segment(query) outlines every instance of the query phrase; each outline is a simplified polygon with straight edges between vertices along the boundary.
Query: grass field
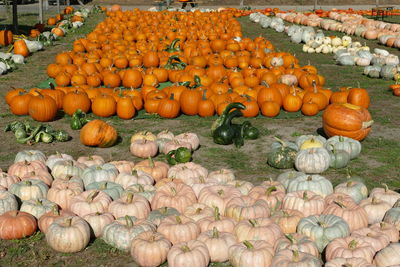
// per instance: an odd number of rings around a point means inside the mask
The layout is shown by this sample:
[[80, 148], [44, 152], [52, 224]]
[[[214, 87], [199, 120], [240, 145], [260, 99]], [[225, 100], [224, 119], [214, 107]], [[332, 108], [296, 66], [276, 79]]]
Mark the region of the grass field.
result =
[[[66, 130], [73, 138], [69, 143], [37, 144], [30, 146], [16, 144], [12, 133], [1, 133], [0, 148], [0, 167], [6, 169], [12, 163], [16, 152], [26, 149], [38, 149], [50, 154], [58, 151], [75, 156], [97, 154], [108, 160], [118, 160], [127, 159], [137, 161], [129, 152], [129, 138], [135, 131], [144, 130], [158, 132], [164, 129], [172, 130], [176, 133], [192, 131], [199, 135], [202, 147], [194, 153], [193, 161], [213, 170], [224, 167], [233, 169], [238, 179], [247, 180], [257, 184], [266, 179], [274, 177], [281, 172], [266, 165], [266, 155], [274, 135], [291, 141], [301, 134], [316, 134], [322, 125], [320, 116], [311, 117], [291, 116], [271, 119], [262, 117], [251, 119], [252, 124], [260, 129], [261, 137], [254, 141], [247, 141], [244, 147], [237, 149], [232, 146], [220, 146], [213, 143], [210, 134], [210, 125], [215, 118], [204, 119], [196, 117], [182, 116], [173, 120], [154, 118], [137, 118], [126, 122], [115, 117], [107, 119], [119, 132], [121, 140], [115, 147], [104, 149], [83, 147], [79, 141], [79, 132], [69, 129], [69, 118], [65, 117], [51, 123], [54, 127]], [[244, 35], [252, 38], [261, 35], [272, 41], [278, 50], [293, 52], [303, 65], [310, 63], [316, 66], [320, 72], [327, 80], [326, 86], [334, 90], [346, 86], [367, 88], [371, 97], [370, 111], [375, 122], [372, 132], [368, 138], [362, 142], [363, 148], [361, 156], [351, 162], [348, 169], [330, 170], [323, 174], [335, 184], [345, 180], [348, 170], [354, 175], [362, 177], [370, 188], [385, 182], [392, 188], [400, 188], [400, 172], [399, 168], [400, 152], [399, 136], [400, 132], [400, 121], [398, 120], [399, 98], [393, 96], [387, 86], [393, 82], [379, 79], [372, 79], [362, 76], [362, 67], [348, 67], [335, 65], [331, 54], [304, 54], [301, 50], [301, 45], [291, 44], [285, 33], [277, 33], [270, 29], [263, 29], [258, 25], [250, 22], [248, 18], [240, 18]], [[43, 234], [39, 233], [29, 238], [21, 240], [0, 242], [0, 266], [135, 266], [130, 256], [107, 245], [102, 240], [96, 240], [83, 252], [72, 254], [64, 254], [56, 253], [47, 246]], [[34, 87], [47, 78], [45, 72], [47, 64], [52, 63], [56, 54], [62, 51], [70, 49], [72, 41], [91, 31], [96, 24], [102, 20], [103, 15], [92, 18], [74, 34], [62, 39], [55, 46], [34, 54], [28, 58], [27, 63], [16, 71], [0, 77], [0, 129], [11, 121], [28, 119], [11, 115], [4, 101], [4, 95], [11, 86], [27, 88]], [[373, 48], [379, 46], [376, 41], [358, 40]], [[399, 50], [389, 49], [393, 53], [399, 55]], [[331, 31], [332, 35], [342, 35]], [[26, 22], [33, 26], [34, 22]]]

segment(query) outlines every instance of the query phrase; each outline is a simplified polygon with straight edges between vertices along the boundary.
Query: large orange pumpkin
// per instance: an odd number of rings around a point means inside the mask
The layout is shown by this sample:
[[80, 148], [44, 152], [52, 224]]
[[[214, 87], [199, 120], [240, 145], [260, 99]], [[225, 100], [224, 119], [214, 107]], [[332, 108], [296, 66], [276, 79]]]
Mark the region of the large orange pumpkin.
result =
[[362, 140], [368, 135], [371, 130], [371, 126], [373, 122], [372, 118], [368, 110], [363, 107], [347, 103], [341, 104], [335, 103], [328, 106], [324, 112], [322, 117], [323, 121], [323, 128], [325, 132], [329, 137], [337, 135], [346, 136], [358, 140]]
[[32, 98], [29, 102], [28, 108], [29, 112], [29, 114], [34, 120], [44, 122], [52, 121], [56, 116], [58, 108], [56, 103], [54, 99], [49, 96], [45, 95], [43, 95], [39, 93], [37, 96], [32, 97]]
[[114, 145], [117, 140], [118, 136], [117, 132], [114, 127], [101, 120], [93, 120], [86, 124], [81, 130], [80, 135], [80, 139], [81, 143], [87, 146], [110, 147]]

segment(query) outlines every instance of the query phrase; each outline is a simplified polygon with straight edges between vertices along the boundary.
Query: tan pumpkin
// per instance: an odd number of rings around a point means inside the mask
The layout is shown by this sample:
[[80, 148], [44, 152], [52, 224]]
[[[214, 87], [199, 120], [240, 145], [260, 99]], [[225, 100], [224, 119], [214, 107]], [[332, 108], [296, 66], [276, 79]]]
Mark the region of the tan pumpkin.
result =
[[383, 233], [379, 231], [375, 231], [368, 228], [362, 228], [352, 232], [351, 236], [358, 237], [362, 238], [362, 239], [368, 243], [374, 248], [375, 252], [379, 251], [390, 244], [390, 237], [385, 234], [381, 234]]
[[54, 205], [51, 211], [48, 212], [42, 215], [38, 221], [38, 226], [41, 232], [44, 232], [42, 233], [46, 234], [48, 227], [56, 220], [69, 216], [73, 216], [75, 215], [71, 212], [66, 210], [60, 210], [58, 206], [56, 205]]
[[288, 193], [283, 200], [282, 207], [284, 209], [290, 209], [299, 211], [303, 213], [304, 217], [307, 217], [311, 215], [317, 215], [322, 213], [325, 207], [325, 205], [323, 197], [311, 191], [305, 190], [307, 191], [299, 191]]
[[150, 158], [147, 160], [142, 161], [135, 165], [134, 169], [143, 171], [149, 174], [153, 177], [156, 182], [162, 179], [167, 177], [167, 175], [169, 168], [168, 164], [165, 163], [160, 161], [154, 161]]
[[331, 260], [338, 257], [351, 258], [355, 257], [364, 258], [368, 263], [372, 263], [373, 258], [375, 254], [375, 250], [370, 244], [360, 237], [349, 236], [344, 238], [337, 238], [330, 242], [326, 248], [325, 256], [327, 261]]
[[176, 209], [182, 214], [187, 207], [197, 202], [196, 196], [192, 189], [188, 185], [182, 184], [178, 184], [170, 182], [158, 189], [156, 193], [151, 202], [151, 206], [152, 210], [164, 207], [172, 207]]
[[155, 141], [141, 140], [136, 140], [130, 144], [130, 151], [133, 155], [137, 157], [144, 158], [153, 157], [157, 155], [158, 151], [158, 147], [156, 142]]
[[277, 187], [273, 186], [255, 186], [249, 191], [248, 196], [254, 199], [260, 200], [259, 199], [263, 200], [267, 202], [269, 207], [271, 210], [275, 210], [280, 208], [284, 197], [285, 196], [285, 192], [279, 191]]
[[92, 237], [99, 238], [102, 236], [104, 227], [114, 221], [114, 216], [110, 213], [106, 212], [102, 213], [100, 212], [97, 212], [93, 213], [87, 214], [82, 218], [89, 224], [91, 231], [91, 233]]
[[97, 190], [88, 190], [76, 196], [71, 199], [70, 210], [81, 217], [88, 214], [98, 212], [103, 212], [107, 211], [108, 207], [112, 200], [107, 194], [101, 191]]
[[210, 257], [207, 246], [203, 242], [196, 240], [192, 240], [190, 241], [181, 243], [173, 246], [169, 252], [167, 257], [168, 261], [168, 265], [171, 267], [180, 267], [185, 265], [193, 267], [207, 267], [210, 261]]
[[381, 233], [388, 236], [390, 240], [390, 242], [398, 242], [400, 237], [399, 236], [399, 232], [396, 227], [395, 225], [389, 223], [383, 222], [379, 222], [381, 223], [377, 223], [370, 226], [370, 229]]
[[197, 240], [202, 241], [207, 246], [210, 256], [211, 262], [226, 262], [229, 258], [228, 252], [229, 248], [237, 242], [235, 237], [233, 234], [225, 232], [220, 232], [214, 227], [213, 229], [205, 232], [201, 233]]
[[127, 215], [129, 216], [133, 216], [139, 219], [143, 219], [147, 218], [147, 217], [150, 212], [150, 204], [148, 200], [144, 197], [137, 194], [133, 194], [132, 192], [127, 192], [120, 198], [111, 202], [108, 207], [108, 211], [116, 218], [123, 217]]
[[382, 221], [385, 214], [392, 206], [387, 202], [376, 198], [377, 197], [369, 197], [369, 198], [362, 200], [359, 205], [363, 207], [366, 212], [368, 219], [368, 224], [372, 224], [377, 223]]
[[274, 247], [275, 247], [275, 252], [277, 253], [282, 250], [288, 249], [290, 250], [297, 251], [310, 254], [318, 258], [320, 254], [316, 245], [315, 242], [308, 237], [302, 234], [295, 233], [293, 234], [287, 234], [277, 240]]
[[390, 205], [393, 206], [400, 197], [400, 194], [397, 192], [389, 189], [387, 185], [385, 184], [383, 184], [383, 188], [376, 188], [372, 189], [370, 193], [370, 197], [374, 197], [377, 199], [385, 201]]
[[218, 207], [219, 211], [224, 214], [226, 205], [231, 199], [236, 197], [240, 197], [241, 195], [240, 191], [232, 186], [220, 185], [216, 185], [218, 186], [212, 186], [206, 187], [200, 191], [199, 195], [198, 202], [201, 203], [208, 205], [210, 207]]
[[186, 242], [197, 238], [200, 233], [200, 229], [194, 221], [187, 217], [183, 215], [173, 215], [164, 219], [157, 228], [157, 232], [162, 234], [174, 245], [182, 242]]
[[335, 202], [326, 207], [321, 214], [332, 214], [342, 218], [348, 223], [351, 232], [358, 229], [368, 226], [368, 216], [364, 208], [355, 204], [350, 204], [346, 205], [340, 202], [336, 201]]
[[291, 266], [302, 267], [321, 267], [322, 263], [320, 259], [308, 253], [301, 252], [296, 250], [284, 249], [285, 250], [281, 250], [277, 253], [275, 255], [271, 264], [271, 266], [282, 266], [287, 267]]
[[211, 230], [215, 228], [219, 231], [221, 232], [225, 232], [232, 233], [235, 227], [236, 223], [236, 221], [231, 218], [222, 216], [220, 215], [218, 207], [215, 207], [214, 210], [213, 215], [209, 216], [206, 217], [197, 221], [197, 223], [199, 226], [201, 230], [201, 232], [205, 232]]
[[229, 260], [234, 267], [245, 266], [272, 266], [271, 264], [274, 252], [272, 246], [268, 242], [261, 240], [248, 240], [234, 245], [229, 248]]
[[130, 250], [131, 255], [136, 262], [142, 266], [158, 266], [162, 264], [166, 261], [168, 253], [172, 246], [170, 241], [165, 238], [162, 234], [156, 232], [150, 231], [146, 231], [141, 233], [132, 240], [131, 251]]
[[267, 218], [256, 218], [258, 219], [245, 220], [238, 223], [234, 229], [234, 233], [240, 243], [241, 242], [247, 240], [262, 240], [266, 241], [273, 246], [278, 239], [282, 236], [282, 232], [279, 226], [272, 221], [271, 219]]
[[297, 226], [300, 221], [304, 216], [300, 211], [296, 210], [287, 209], [285, 210], [279, 210], [273, 213], [271, 217], [271, 218], [275, 223], [279, 225], [281, 229], [284, 234], [291, 234], [296, 232], [297, 228]]
[[233, 198], [226, 204], [225, 215], [236, 220], [237, 221], [253, 219], [261, 217], [270, 217], [270, 210], [267, 202], [263, 200], [256, 200], [248, 196], [239, 197]]
[[200, 203], [195, 203], [190, 206], [186, 207], [183, 214], [184, 215], [188, 217], [197, 222], [198, 221], [204, 218], [211, 216], [213, 216], [214, 212], [213, 209], [204, 204]]

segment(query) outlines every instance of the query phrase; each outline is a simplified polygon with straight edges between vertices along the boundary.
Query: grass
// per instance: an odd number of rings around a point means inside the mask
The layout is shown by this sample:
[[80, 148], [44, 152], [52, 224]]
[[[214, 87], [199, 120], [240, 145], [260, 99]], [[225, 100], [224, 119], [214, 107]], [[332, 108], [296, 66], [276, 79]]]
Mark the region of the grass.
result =
[[[321, 125], [321, 116], [309, 117], [282, 112], [279, 117], [274, 119], [259, 117], [250, 119], [251, 123], [260, 129], [261, 135], [258, 140], [246, 142], [244, 147], [237, 149], [232, 146], [219, 146], [213, 143], [210, 134], [210, 126], [215, 118], [203, 118], [183, 116], [173, 120], [168, 120], [155, 117], [147, 117], [142, 113], [132, 120], [124, 121], [114, 117], [105, 119], [118, 129], [121, 140], [115, 147], [104, 149], [83, 147], [79, 141], [79, 131], [72, 131], [69, 127], [69, 115], [49, 124], [57, 128], [66, 130], [73, 138], [69, 143], [37, 144], [31, 147], [24, 145], [16, 144], [11, 133], [2, 134], [0, 154], [0, 167], [5, 169], [12, 164], [15, 155], [18, 151], [26, 149], [40, 149], [48, 155], [58, 151], [70, 154], [76, 158], [83, 155], [97, 154], [102, 156], [107, 160], [132, 160], [136, 162], [141, 160], [132, 156], [129, 151], [129, 137], [135, 132], [141, 130], [149, 130], [156, 133], [164, 129], [172, 130], [176, 134], [187, 131], [194, 131], [200, 136], [201, 148], [193, 154], [193, 161], [202, 165], [211, 171], [221, 168], [230, 168], [234, 170], [237, 178], [258, 184], [283, 172], [267, 165], [266, 157], [270, 144], [274, 141], [272, 137], [277, 136], [286, 140], [293, 140], [301, 134], [316, 134]], [[392, 188], [400, 188], [399, 176], [400, 145], [398, 139], [400, 125], [396, 111], [399, 100], [388, 92], [386, 87], [393, 82], [376, 79], [372, 79], [362, 76], [362, 67], [347, 67], [335, 65], [331, 54], [306, 54], [302, 52], [302, 45], [292, 44], [284, 33], [278, 33], [270, 29], [264, 29], [245, 18], [240, 18], [243, 34], [248, 37], [265, 36], [281, 51], [292, 51], [303, 65], [310, 63], [316, 66], [322, 75], [327, 77], [327, 87], [336, 90], [341, 86], [365, 87], [371, 95], [371, 110], [375, 123], [372, 134], [362, 143], [363, 149], [360, 157], [352, 161], [348, 168], [339, 170], [330, 169], [323, 175], [332, 181], [335, 185], [345, 180], [348, 172], [363, 178], [369, 188], [385, 182]], [[81, 252], [72, 254], [55, 253], [47, 244], [42, 233], [32, 237], [16, 241], [1, 241], [0, 246], [0, 266], [65, 266], [119, 266], [134, 265], [130, 256], [111, 247], [98, 238], [92, 242], [88, 248]], [[97, 16], [88, 20], [84, 27], [59, 41], [56, 46], [34, 54], [28, 58], [28, 62], [17, 71], [0, 77], [0, 129], [11, 121], [27, 119], [11, 115], [4, 101], [3, 97], [10, 86], [30, 88], [47, 79], [45, 72], [46, 65], [51, 63], [58, 52], [70, 49], [72, 41], [91, 31], [105, 16]], [[371, 47], [381, 47], [377, 42], [356, 38]], [[343, 35], [336, 32], [329, 32], [326, 34]], [[387, 49], [394, 53], [399, 53], [394, 49]], [[163, 156], [158, 156], [156, 160], [163, 160]], [[97, 118], [90, 113], [90, 118]], [[241, 117], [238, 122], [245, 121]], [[32, 25], [33, 21], [27, 24]]]

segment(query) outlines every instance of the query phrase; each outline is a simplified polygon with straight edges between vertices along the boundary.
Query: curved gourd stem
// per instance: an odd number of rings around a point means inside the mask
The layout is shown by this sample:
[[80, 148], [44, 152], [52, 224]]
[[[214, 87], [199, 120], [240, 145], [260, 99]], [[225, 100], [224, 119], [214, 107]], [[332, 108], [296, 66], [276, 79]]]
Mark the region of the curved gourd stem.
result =
[[247, 247], [245, 248], [252, 249], [254, 248], [253, 244], [252, 244], [247, 240], [242, 243]]
[[92, 202], [96, 196], [99, 196], [97, 195], [101, 192], [97, 190], [89, 194], [87, 198], [86, 197], [86, 202]]
[[212, 237], [215, 238], [219, 238], [219, 233], [217, 228], [215, 227], [213, 227], [213, 232]]

